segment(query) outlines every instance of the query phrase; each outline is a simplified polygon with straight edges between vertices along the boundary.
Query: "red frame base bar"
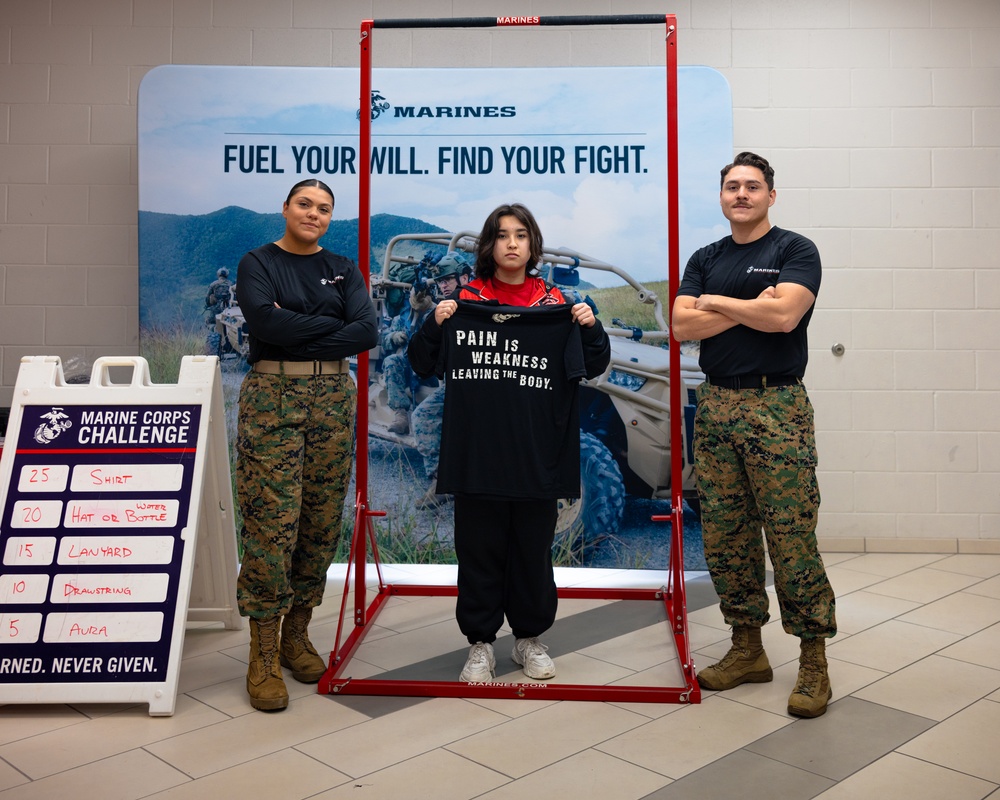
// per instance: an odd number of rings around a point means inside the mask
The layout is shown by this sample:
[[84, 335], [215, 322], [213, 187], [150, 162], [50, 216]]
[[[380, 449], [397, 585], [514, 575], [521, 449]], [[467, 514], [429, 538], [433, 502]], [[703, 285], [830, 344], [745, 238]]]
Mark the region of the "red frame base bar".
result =
[[[320, 694], [488, 698], [496, 699], [604, 701], [654, 703], [700, 703], [701, 694], [690, 659], [681, 658], [685, 685], [677, 687], [651, 686], [584, 685], [549, 682], [510, 682], [468, 683], [453, 681], [380, 680], [376, 678], [356, 679], [344, 674], [354, 649], [360, 645], [366, 630], [362, 629], [354, 642], [349, 641], [341, 651], [331, 654], [330, 666], [319, 683]], [[605, 599], [662, 601], [668, 621], [685, 615], [677, 608], [679, 596], [664, 587], [660, 589], [559, 588], [559, 599]], [[457, 587], [426, 585], [387, 585], [380, 586], [378, 595], [369, 607], [369, 624], [373, 623], [386, 601], [394, 596], [457, 596]], [[673, 635], [679, 656], [686, 648], [686, 631], [675, 625]]]
[[[388, 584], [383, 581], [373, 522], [375, 516], [384, 516], [384, 512], [366, 512], [359, 505], [359, 515], [353, 537], [342, 599], [335, 647], [330, 656], [327, 670], [317, 685], [319, 694], [442, 697], [472, 697], [476, 698], [681, 703], [700, 703], [701, 694], [689, 648], [685, 589], [682, 561], [681, 509], [670, 515], [653, 517], [653, 521], [670, 521], [672, 525], [668, 584], [658, 589], [565, 587], [557, 589], [559, 599], [599, 599], [656, 601], [662, 603], [677, 652], [684, 683], [679, 687], [647, 686], [585, 685], [536, 682], [506, 682], [472, 683], [453, 681], [382, 680], [376, 678], [356, 679], [345, 675], [348, 664], [387, 602], [394, 596], [457, 596], [457, 586], [438, 585]], [[378, 592], [370, 603], [355, 608], [355, 626], [342, 644], [346, 607], [354, 579], [356, 596], [367, 597], [363, 565], [359, 579], [357, 556], [366, 554], [369, 545], [373, 551], [378, 577]]]

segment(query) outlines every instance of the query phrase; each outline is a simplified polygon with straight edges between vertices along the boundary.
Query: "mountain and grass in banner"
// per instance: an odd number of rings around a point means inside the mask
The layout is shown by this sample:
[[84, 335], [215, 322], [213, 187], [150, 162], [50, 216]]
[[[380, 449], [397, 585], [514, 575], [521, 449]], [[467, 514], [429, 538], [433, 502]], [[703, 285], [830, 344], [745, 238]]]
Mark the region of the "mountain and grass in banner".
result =
[[[235, 205], [204, 215], [181, 215], [139, 211], [140, 323], [144, 329], [170, 328], [179, 324], [201, 324], [205, 305], [205, 295], [219, 268], [228, 268], [231, 280], [235, 283], [238, 262], [246, 252], [280, 238], [284, 231], [285, 221], [280, 213], [262, 214]], [[443, 230], [416, 219], [382, 214], [371, 218], [372, 260], [373, 271], [380, 262], [378, 255], [392, 236], [406, 232], [439, 232]], [[320, 245], [358, 262], [358, 226], [355, 220], [333, 220]]]
[[[285, 223], [281, 213], [259, 213], [233, 205], [202, 216], [139, 212], [140, 271], [140, 347], [155, 383], [174, 383], [183, 356], [193, 354], [219, 354], [231, 467], [235, 473], [236, 414], [240, 386], [247, 369], [246, 361], [234, 349], [216, 350], [220, 339], [206, 318], [215, 316], [206, 306], [206, 295], [220, 268], [227, 269], [230, 283], [238, 282], [238, 262], [246, 252], [283, 235]], [[433, 509], [417, 508], [414, 501], [428, 487], [422, 458], [408, 440], [386, 436], [376, 424], [369, 432], [369, 506], [388, 512], [375, 522], [380, 554], [384, 563], [455, 563], [450, 502]], [[598, 545], [584, 543], [577, 535], [558, 538], [553, 560], [561, 566], [591, 566], [659, 569], [666, 566], [670, 526], [651, 522], [651, 516], [669, 514], [670, 500], [652, 498], [630, 489], [621, 509], [621, 523], [614, 534], [602, 537]], [[637, 301], [636, 290], [627, 284], [600, 288], [582, 279], [573, 289], [591, 300], [605, 326], [655, 332], [659, 327], [651, 305]], [[371, 272], [381, 273], [389, 242], [405, 234], [445, 233], [444, 229], [415, 218], [380, 213], [371, 219]], [[357, 219], [333, 221], [321, 245], [358, 262]], [[702, 566], [700, 526], [696, 516], [685, 506], [685, 562], [691, 570]], [[405, 254], [418, 260], [439, 245], [395, 244], [409, 249]], [[644, 282], [645, 289], [668, 298], [667, 280]], [[344, 551], [337, 558], [346, 559], [353, 520], [345, 519]], [[649, 355], [655, 361], [665, 356], [653, 356], [663, 343], [638, 346], [656, 348]], [[356, 495], [353, 482], [347, 497]]]
[[[238, 262], [246, 252], [281, 237], [285, 223], [281, 213], [262, 214], [233, 205], [205, 215], [180, 215], [139, 211], [140, 321], [143, 354], [149, 361], [154, 381], [167, 383], [175, 379], [182, 355], [202, 352], [205, 335], [205, 294], [220, 268], [228, 269], [231, 282], [236, 283]], [[631, 286], [597, 288], [583, 282], [576, 288], [587, 293], [596, 303], [602, 320], [620, 319], [624, 324], [648, 331], [658, 328], [649, 305], [636, 304]], [[382, 214], [371, 217], [371, 271], [380, 270], [386, 245], [393, 237], [405, 233], [443, 233], [443, 229], [418, 219]], [[320, 243], [332, 251], [358, 262], [358, 220], [334, 220]], [[647, 288], [667, 297], [667, 280], [645, 283]]]

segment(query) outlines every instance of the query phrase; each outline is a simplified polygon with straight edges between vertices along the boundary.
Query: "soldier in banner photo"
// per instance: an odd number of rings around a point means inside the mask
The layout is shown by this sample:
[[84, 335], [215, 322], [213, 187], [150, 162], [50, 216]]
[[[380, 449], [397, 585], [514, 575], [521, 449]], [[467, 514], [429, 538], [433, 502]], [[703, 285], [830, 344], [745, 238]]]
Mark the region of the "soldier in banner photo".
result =
[[[432, 393], [419, 403], [412, 413], [412, 429], [417, 450], [422, 457], [425, 474], [428, 480], [427, 491], [416, 501], [417, 508], [436, 508], [447, 501], [448, 496], [437, 492], [437, 477], [445, 387], [445, 380], [441, 377], [439, 385]], [[455, 294], [460, 287], [468, 284], [473, 272], [472, 267], [461, 253], [452, 251], [443, 256], [432, 268], [433, 275], [440, 298], [448, 298]]]
[[393, 433], [406, 434], [410, 429], [410, 412], [413, 408], [418, 384], [422, 381], [413, 373], [406, 351], [407, 346], [415, 331], [419, 329], [434, 307], [434, 298], [431, 288], [414, 283], [409, 292], [407, 307], [392, 319], [388, 327], [380, 334], [379, 344], [384, 356], [382, 364], [383, 380], [386, 386], [389, 408], [394, 412], [394, 418], [388, 429]]
[[472, 273], [472, 267], [459, 252], [452, 251], [444, 255], [432, 268], [433, 277], [438, 289], [439, 297], [444, 298], [451, 297], [460, 287], [468, 284]]
[[207, 354], [222, 356], [222, 337], [216, 329], [216, 316], [228, 307], [231, 299], [232, 283], [229, 278], [229, 270], [223, 266], [217, 270], [216, 278], [209, 286], [206, 296], [204, 314], [206, 325], [210, 328], [207, 337]]

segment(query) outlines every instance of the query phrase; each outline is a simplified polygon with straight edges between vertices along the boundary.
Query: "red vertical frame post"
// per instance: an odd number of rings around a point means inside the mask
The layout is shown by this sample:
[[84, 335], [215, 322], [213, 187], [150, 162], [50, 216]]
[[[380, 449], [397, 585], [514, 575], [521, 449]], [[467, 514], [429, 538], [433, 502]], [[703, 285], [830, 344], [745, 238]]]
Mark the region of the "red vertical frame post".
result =
[[[684, 403], [682, 392], [686, 391], [682, 377], [680, 361], [680, 344], [675, 338], [669, 349], [670, 388], [671, 490], [671, 545], [669, 566], [671, 595], [670, 620], [685, 677], [696, 696], [698, 692], [690, 650], [687, 621], [686, 592], [684, 576], [683, 529], [683, 458], [685, 451], [683, 435]], [[680, 265], [679, 246], [679, 141], [678, 130], [677, 43], [678, 35], [676, 15], [667, 15], [665, 44], [666, 72], [666, 120], [668, 187], [668, 229], [669, 233], [668, 256], [668, 318], [672, 321], [673, 304], [679, 284]]]
[[[357, 378], [356, 489], [357, 496], [353, 548], [354, 555], [355, 601], [354, 617], [356, 625], [363, 626], [366, 621], [366, 583], [367, 539], [370, 523], [368, 512], [368, 469], [369, 463], [368, 438], [369, 352], [359, 353]], [[370, 170], [371, 142], [372, 32], [373, 20], [363, 20], [360, 30], [360, 40], [359, 156], [358, 264], [370, 292], [371, 214], [371, 175]]]
[[[667, 14], [666, 56], [667, 74], [666, 88], [668, 199], [668, 281], [669, 317], [672, 324], [672, 311], [679, 280], [679, 208], [677, 96], [677, 41], [676, 18]], [[670, 385], [670, 409], [672, 520], [674, 530], [682, 532], [683, 506], [683, 444], [682, 433], [683, 407], [681, 393], [682, 386], [680, 360], [680, 343], [675, 340], [669, 349]], [[671, 552], [671, 564], [682, 563], [681, 554]]]

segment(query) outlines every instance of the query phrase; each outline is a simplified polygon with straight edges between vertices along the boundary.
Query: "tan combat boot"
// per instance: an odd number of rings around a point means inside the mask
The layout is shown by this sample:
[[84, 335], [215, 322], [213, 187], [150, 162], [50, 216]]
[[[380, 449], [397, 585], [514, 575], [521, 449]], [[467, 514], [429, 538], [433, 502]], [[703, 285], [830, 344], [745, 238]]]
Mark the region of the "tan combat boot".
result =
[[409, 431], [409, 419], [408, 412], [404, 409], [400, 409], [394, 411], [394, 417], [392, 422], [388, 427], [388, 431], [398, 434], [407, 434]]
[[832, 696], [832, 691], [828, 673], [828, 666], [825, 653], [825, 639], [802, 639], [800, 646], [800, 664], [796, 686], [790, 696], [787, 709], [789, 714], [800, 717], [813, 718], [823, 715], [827, 709], [827, 705]]
[[279, 663], [278, 650], [278, 635], [280, 618], [276, 616], [264, 620], [250, 619], [250, 658], [247, 676], [247, 690], [254, 708], [266, 711], [275, 711], [287, 708], [289, 698]]
[[770, 682], [774, 676], [761, 642], [761, 628], [737, 626], [733, 628], [731, 648], [721, 661], [702, 670], [696, 677], [702, 688], [718, 691], [730, 689], [747, 682], [754, 683]]
[[308, 637], [307, 630], [312, 614], [312, 609], [294, 605], [284, 618], [281, 631], [280, 658], [281, 665], [290, 669], [294, 678], [303, 683], [317, 683], [325, 672], [327, 666], [314, 647]]
[[427, 490], [416, 502], [416, 507], [420, 509], [435, 509], [447, 502], [449, 495], [439, 494], [437, 491], [436, 474], [431, 480]]

